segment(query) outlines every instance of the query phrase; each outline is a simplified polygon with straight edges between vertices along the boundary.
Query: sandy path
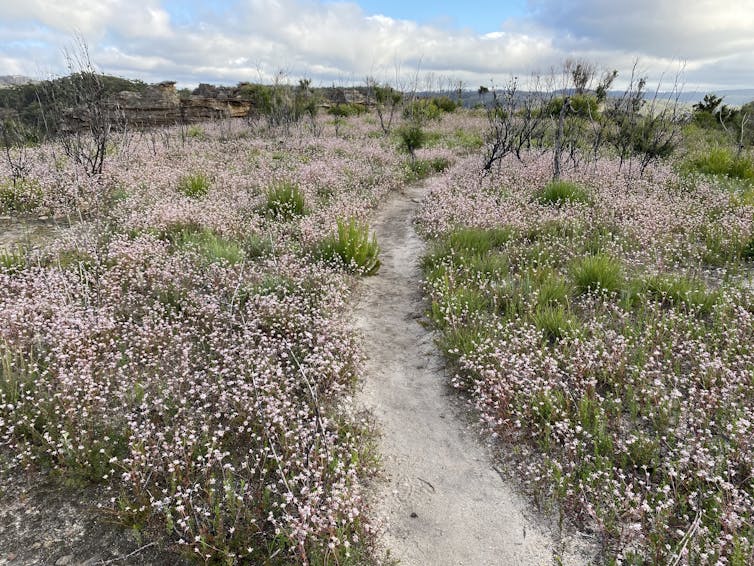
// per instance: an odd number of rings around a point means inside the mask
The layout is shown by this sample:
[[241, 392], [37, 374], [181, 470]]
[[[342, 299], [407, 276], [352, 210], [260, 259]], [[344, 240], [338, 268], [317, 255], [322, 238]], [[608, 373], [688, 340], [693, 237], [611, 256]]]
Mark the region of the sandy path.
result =
[[464, 421], [455, 393], [447, 386], [443, 361], [435, 349], [430, 333], [421, 326], [420, 318], [425, 308], [421, 295], [421, 276], [418, 260], [423, 250], [423, 243], [412, 227], [413, 214], [426, 188], [413, 185], [384, 205], [374, 224], [381, 250], [382, 266], [378, 275], [367, 279], [356, 322], [364, 336], [368, 360], [364, 388], [359, 401], [375, 413], [381, 433], [380, 448], [387, 480], [377, 487], [374, 503], [378, 517], [386, 521], [383, 544], [404, 566], [467, 565], [472, 566], [543, 565], [552, 564], [553, 540], [527, 517], [530, 513], [526, 504], [494, 471], [486, 450], [479, 442], [478, 436]]

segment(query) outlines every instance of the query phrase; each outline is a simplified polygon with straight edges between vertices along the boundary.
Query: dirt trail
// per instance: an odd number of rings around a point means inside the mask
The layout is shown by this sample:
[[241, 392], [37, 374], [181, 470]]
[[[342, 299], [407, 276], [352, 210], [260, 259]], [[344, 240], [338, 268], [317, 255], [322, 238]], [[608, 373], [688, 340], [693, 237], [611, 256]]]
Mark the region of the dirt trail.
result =
[[383, 207], [374, 224], [381, 250], [382, 266], [378, 275], [367, 279], [356, 322], [364, 336], [368, 360], [364, 388], [359, 401], [375, 413], [381, 433], [380, 450], [387, 479], [376, 488], [374, 503], [378, 517], [387, 523], [383, 541], [387, 550], [405, 566], [467, 565], [472, 566], [543, 565], [552, 564], [554, 543], [545, 530], [538, 526], [524, 500], [513, 491], [493, 468], [487, 452], [463, 416], [463, 410], [454, 393], [447, 385], [443, 361], [435, 349], [431, 335], [420, 323], [425, 307], [421, 296], [421, 275], [418, 263], [424, 244], [412, 228], [413, 215], [427, 187], [410, 186]]

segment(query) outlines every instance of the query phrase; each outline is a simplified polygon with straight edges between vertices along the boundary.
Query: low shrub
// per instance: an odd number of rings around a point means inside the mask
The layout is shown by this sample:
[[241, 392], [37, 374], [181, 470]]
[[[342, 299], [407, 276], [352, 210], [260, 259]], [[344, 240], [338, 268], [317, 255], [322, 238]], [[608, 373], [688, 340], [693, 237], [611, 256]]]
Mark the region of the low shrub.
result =
[[381, 264], [378, 258], [379, 250], [375, 235], [371, 235], [367, 224], [352, 218], [347, 221], [338, 220], [336, 233], [322, 241], [319, 245], [316, 255], [323, 260], [330, 262], [339, 262], [348, 270], [365, 275], [373, 275], [377, 273]]
[[696, 172], [707, 175], [723, 175], [729, 177], [750, 181], [754, 181], [754, 164], [751, 159], [745, 156], [736, 156], [730, 149], [723, 147], [711, 148], [707, 153], [691, 158], [684, 164], [683, 168], [688, 172]]
[[415, 159], [415, 151], [423, 146], [426, 140], [426, 135], [423, 129], [417, 125], [407, 125], [398, 129], [397, 131], [399, 142], [399, 147], [404, 150], [410, 155], [412, 159]]

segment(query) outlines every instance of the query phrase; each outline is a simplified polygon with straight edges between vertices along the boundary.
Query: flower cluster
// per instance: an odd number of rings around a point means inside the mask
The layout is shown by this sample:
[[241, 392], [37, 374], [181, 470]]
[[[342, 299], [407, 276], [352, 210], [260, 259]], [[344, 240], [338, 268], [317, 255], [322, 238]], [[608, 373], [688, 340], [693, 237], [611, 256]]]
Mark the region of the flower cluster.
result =
[[569, 179], [585, 188], [588, 198], [578, 202], [543, 203], [537, 196], [550, 179], [547, 158], [528, 156], [523, 163], [507, 160], [498, 172], [480, 181], [477, 162], [470, 158], [437, 182], [422, 208], [419, 221], [424, 233], [438, 240], [427, 259], [427, 291], [432, 301], [432, 316], [442, 332], [442, 344], [454, 368], [453, 384], [467, 393], [487, 429], [502, 441], [504, 452], [515, 455], [511, 466], [541, 502], [553, 504], [582, 528], [600, 535], [606, 563], [747, 564], [754, 558], [754, 447], [751, 430], [754, 414], [754, 357], [749, 346], [754, 338], [754, 296], [747, 280], [749, 271], [741, 251], [754, 232], [752, 208], [737, 203], [728, 191], [711, 181], [678, 177], [669, 167], [657, 167], [640, 178], [606, 160], [572, 174]]
[[[126, 524], [163, 527], [169, 540], [205, 561], [261, 563], [275, 556], [300, 563], [328, 563], [365, 550], [370, 535], [359, 479], [374, 470], [367, 423], [351, 411], [350, 397], [362, 359], [355, 334], [345, 318], [352, 279], [343, 270], [311, 260], [311, 246], [331, 234], [339, 218], [363, 218], [400, 182], [402, 172], [396, 152], [387, 144], [309, 136], [285, 138], [247, 137], [248, 131], [207, 124], [201, 138], [185, 137], [179, 128], [135, 138], [115, 148], [105, 176], [88, 180], [60, 162], [53, 179], [42, 172], [53, 151], [44, 145], [37, 155], [43, 210], [66, 215], [78, 210], [81, 220], [52, 241], [26, 254], [26, 262], [0, 266], [0, 448], [7, 472], [52, 472], [100, 484], [112, 493], [108, 504]], [[305, 198], [307, 215], [281, 219], [267, 213], [265, 201], [269, 188], [280, 181], [294, 184]], [[54, 183], [67, 177], [88, 183], [85, 191], [62, 195]], [[201, 181], [200, 191], [180, 189], [188, 174]]]

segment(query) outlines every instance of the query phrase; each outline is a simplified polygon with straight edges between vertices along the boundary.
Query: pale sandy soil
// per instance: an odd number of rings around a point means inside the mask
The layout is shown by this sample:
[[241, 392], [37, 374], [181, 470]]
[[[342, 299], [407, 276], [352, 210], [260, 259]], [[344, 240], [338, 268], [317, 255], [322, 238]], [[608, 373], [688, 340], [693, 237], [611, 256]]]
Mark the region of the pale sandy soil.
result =
[[[384, 205], [373, 224], [381, 250], [382, 266], [378, 275], [365, 280], [361, 302], [356, 315], [356, 326], [362, 331], [368, 359], [364, 386], [359, 401], [375, 415], [381, 435], [379, 446], [385, 478], [374, 486], [372, 503], [384, 529], [381, 539], [383, 549], [405, 566], [446, 565], [490, 566], [555, 564], [562, 545], [556, 543], [542, 519], [513, 486], [496, 471], [488, 449], [469, 422], [468, 410], [447, 383], [443, 362], [422, 319], [426, 306], [422, 299], [419, 260], [425, 245], [413, 229], [413, 214], [431, 181], [421, 185], [411, 186]], [[581, 555], [563, 557], [566, 564], [586, 564]]]

